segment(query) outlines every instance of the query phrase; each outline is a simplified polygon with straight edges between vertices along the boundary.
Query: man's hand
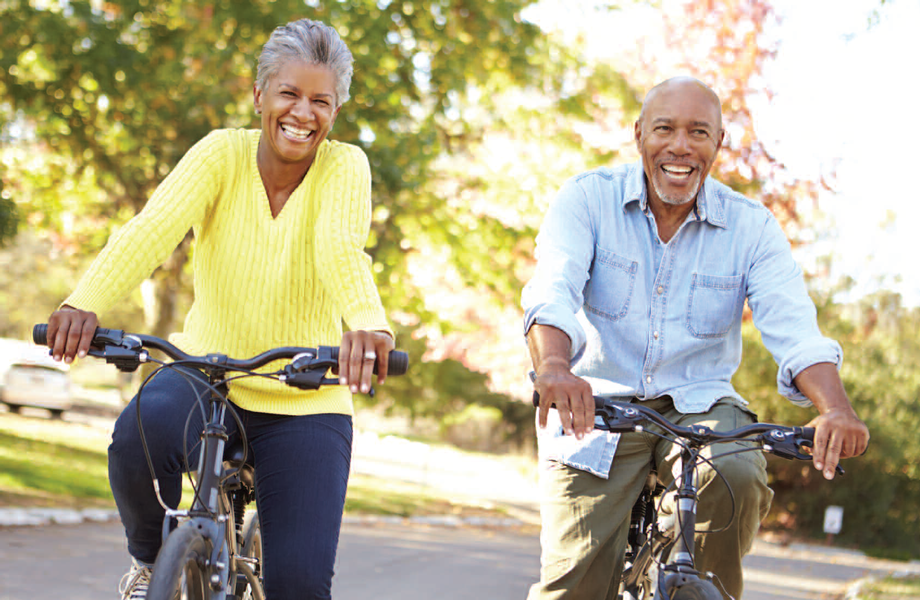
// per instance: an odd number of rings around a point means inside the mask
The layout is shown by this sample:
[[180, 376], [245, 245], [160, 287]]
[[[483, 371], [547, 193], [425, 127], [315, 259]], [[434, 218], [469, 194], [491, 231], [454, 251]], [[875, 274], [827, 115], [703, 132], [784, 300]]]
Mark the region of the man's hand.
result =
[[76, 356], [82, 358], [86, 356], [98, 323], [96, 313], [81, 310], [65, 305], [51, 315], [48, 321], [47, 342], [52, 351], [53, 360], [59, 361], [63, 359], [66, 364], [71, 364]]
[[553, 404], [557, 409], [563, 429], [569, 435], [574, 434], [579, 440], [593, 430], [595, 415], [595, 405], [590, 385], [584, 380], [572, 374], [567, 361], [549, 359], [542, 362], [536, 373], [534, 387], [540, 397], [538, 416], [540, 427], [546, 427], [548, 411]]
[[831, 363], [817, 363], [806, 368], [795, 377], [794, 383], [803, 394], [812, 401], [821, 414], [806, 425], [816, 429], [812, 454], [815, 468], [823, 471], [824, 477], [829, 480], [834, 478], [836, 468], [840, 459], [861, 455], [867, 448], [870, 436], [867, 426], [859, 418], [853, 409], [847, 396], [835, 365]]
[[829, 480], [833, 479], [839, 459], [859, 456], [866, 450], [870, 436], [867, 426], [860, 420], [851, 408], [847, 407], [832, 410], [813, 419], [807, 426], [816, 428], [812, 452], [815, 469], [823, 470], [824, 477]]
[[375, 362], [377, 366], [377, 383], [382, 384], [386, 379], [388, 368], [389, 352], [395, 348], [395, 343], [391, 335], [385, 332], [360, 330], [346, 332], [343, 337], [339, 353], [339, 360], [338, 371], [340, 383], [344, 385], [349, 385], [353, 393], [361, 392], [366, 393], [370, 390]]

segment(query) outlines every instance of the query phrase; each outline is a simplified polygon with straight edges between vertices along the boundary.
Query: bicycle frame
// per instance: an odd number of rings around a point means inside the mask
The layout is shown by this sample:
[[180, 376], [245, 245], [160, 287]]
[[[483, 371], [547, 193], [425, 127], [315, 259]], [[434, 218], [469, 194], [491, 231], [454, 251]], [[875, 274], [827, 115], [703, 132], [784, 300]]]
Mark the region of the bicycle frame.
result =
[[[646, 599], [651, 591], [650, 571], [659, 561], [659, 555], [666, 554], [660, 566], [654, 593], [656, 600], [678, 600], [685, 598], [721, 600], [722, 594], [715, 585], [711, 574], [701, 574], [695, 567], [696, 510], [699, 499], [694, 467], [701, 461], [700, 455], [705, 447], [719, 443], [745, 440], [760, 443], [750, 450], [765, 451], [786, 459], [812, 460], [811, 455], [803, 451], [803, 447], [811, 447], [815, 429], [760, 423], [753, 423], [730, 431], [720, 432], [702, 425], [684, 426], [675, 425], [655, 411], [636, 403], [639, 399], [595, 397], [595, 414], [602, 422], [596, 428], [616, 433], [648, 431], [646, 424], [656, 425], [666, 433], [660, 437], [679, 445], [681, 472], [676, 493], [677, 505], [673, 532], [659, 530], [657, 519], [649, 519], [641, 496], [633, 510], [630, 526], [631, 563], [621, 575], [621, 600]], [[539, 407], [539, 394], [534, 391], [533, 404]], [[836, 473], [843, 474], [843, 470], [838, 464]], [[652, 502], [651, 491], [647, 502]]]
[[[248, 359], [233, 359], [223, 354], [189, 355], [165, 340], [158, 337], [96, 327], [88, 355], [100, 358], [126, 372], [135, 371], [140, 364], [153, 361], [165, 367], [182, 365], [191, 366], [207, 376], [209, 389], [208, 416], [201, 436], [195, 497], [189, 510], [171, 510], [162, 499], [141, 424], [140, 403], [143, 387], [138, 393], [138, 424], [157, 499], [164, 508], [163, 543], [155, 565], [149, 593], [171, 600], [178, 584], [194, 585], [197, 591], [191, 592], [195, 598], [226, 598], [240, 597], [264, 600], [264, 593], [258, 575], [259, 559], [240, 555], [241, 551], [248, 552], [253, 539], [261, 539], [257, 517], [252, 520], [243, 536], [243, 515], [252, 485], [251, 469], [245, 465], [245, 443], [241, 457], [231, 456], [229, 466], [225, 467], [225, 453], [229, 437], [225, 422], [228, 410], [236, 418], [228, 403], [228, 372], [242, 373], [242, 376], [266, 376], [292, 387], [303, 390], [316, 390], [325, 385], [338, 385], [338, 378], [326, 377], [328, 371], [337, 367], [340, 347], [320, 346], [313, 348], [288, 346], [271, 349]], [[402, 375], [407, 371], [409, 358], [405, 352], [391, 350], [388, 357], [388, 375]], [[33, 342], [47, 346], [47, 323], [33, 326]], [[254, 371], [280, 359], [291, 361], [280, 370], [264, 373]], [[150, 358], [150, 349], [159, 350], [173, 360], [170, 364]]]
[[[191, 508], [187, 510], [167, 509], [163, 524], [163, 544], [174, 530], [180, 527], [194, 528], [210, 542], [211, 555], [207, 565], [209, 585], [213, 593], [235, 594], [239, 586], [248, 583], [253, 598], [259, 599], [264, 598], [261, 583], [255, 573], [259, 565], [255, 563], [251, 569], [248, 562], [257, 562], [240, 555], [242, 514], [236, 514], [237, 510], [245, 508], [245, 502], [236, 507], [230, 496], [235, 490], [228, 486], [228, 474], [225, 470], [225, 453], [228, 436], [225, 420], [227, 408], [223, 401], [227, 391], [227, 385], [224, 379], [225, 371], [219, 367], [202, 368], [207, 372], [211, 386], [209, 401], [209, 417], [202, 432], [198, 463], [196, 492]], [[173, 524], [180, 519], [188, 519], [183, 523]], [[245, 581], [240, 581], [238, 575], [242, 575]]]

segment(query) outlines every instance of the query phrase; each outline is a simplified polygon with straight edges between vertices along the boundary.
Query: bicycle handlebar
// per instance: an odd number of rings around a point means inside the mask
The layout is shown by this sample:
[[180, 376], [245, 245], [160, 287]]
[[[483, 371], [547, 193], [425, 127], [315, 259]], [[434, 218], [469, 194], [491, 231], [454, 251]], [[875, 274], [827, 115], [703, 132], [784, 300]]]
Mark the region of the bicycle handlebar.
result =
[[[753, 439], [756, 435], [763, 442], [765, 450], [782, 458], [804, 460], [812, 460], [812, 456], [802, 450], [812, 446], [816, 429], [809, 427], [795, 427], [766, 423], [755, 423], [727, 431], [716, 431], [706, 426], [698, 425], [687, 427], [674, 424], [656, 411], [631, 401], [639, 399], [634, 398], [624, 401], [595, 395], [595, 415], [602, 418], [603, 424], [596, 425], [596, 429], [621, 433], [640, 431], [644, 429], [643, 422], [651, 422], [673, 435], [687, 440], [693, 445], [700, 447], [715, 443]], [[534, 391], [533, 402], [535, 407], [539, 407], [539, 394]], [[843, 470], [838, 464], [837, 469], [839, 474], [843, 474]]]
[[[282, 347], [269, 350], [249, 359], [233, 359], [221, 354], [198, 356], [188, 354], [167, 341], [155, 336], [130, 333], [119, 330], [97, 327], [91, 344], [90, 355], [102, 358], [123, 370], [133, 370], [146, 359], [141, 357], [141, 349], [157, 349], [175, 361], [212, 368], [223, 368], [229, 370], [253, 370], [275, 361], [285, 359], [295, 359], [285, 369], [286, 379], [281, 379], [288, 384], [299, 388], [297, 376], [306, 371], [324, 371], [337, 366], [339, 351], [338, 346], [298, 347]], [[408, 368], [408, 353], [394, 350], [389, 352], [388, 375], [404, 375]], [[40, 345], [47, 345], [47, 324], [38, 324], [33, 327], [33, 341]], [[377, 372], [376, 362], [373, 373]], [[316, 389], [312, 385], [306, 389]]]

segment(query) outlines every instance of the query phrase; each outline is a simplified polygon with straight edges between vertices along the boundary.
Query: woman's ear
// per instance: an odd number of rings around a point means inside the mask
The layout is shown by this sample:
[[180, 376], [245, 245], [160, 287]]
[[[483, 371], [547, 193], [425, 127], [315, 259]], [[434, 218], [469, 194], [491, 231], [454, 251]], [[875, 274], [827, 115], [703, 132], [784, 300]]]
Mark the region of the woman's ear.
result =
[[253, 84], [253, 100], [256, 114], [260, 115], [262, 111], [262, 103], [261, 99], [262, 95], [262, 91], [257, 84]]

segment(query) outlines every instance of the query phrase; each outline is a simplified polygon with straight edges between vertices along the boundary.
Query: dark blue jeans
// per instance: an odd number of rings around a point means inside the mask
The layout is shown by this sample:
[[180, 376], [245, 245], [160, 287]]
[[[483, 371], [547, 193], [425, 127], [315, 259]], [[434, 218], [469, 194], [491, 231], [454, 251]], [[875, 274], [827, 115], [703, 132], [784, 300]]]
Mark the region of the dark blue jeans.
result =
[[[259, 413], [235, 407], [245, 430], [256, 471], [257, 504], [262, 530], [265, 592], [268, 599], [330, 599], [332, 578], [349, 472], [353, 432], [351, 416], [336, 414], [290, 416]], [[165, 503], [174, 508], [180, 501], [186, 451], [192, 470], [197, 466], [200, 434], [208, 411], [208, 392], [201, 374], [188, 370], [189, 379], [171, 370], [162, 370], [144, 388], [141, 403], [142, 423]], [[117, 419], [109, 452], [109, 478], [121, 519], [126, 529], [129, 553], [141, 562], [153, 564], [160, 547], [164, 512], [156, 498], [138, 432], [136, 396]], [[231, 442], [240, 438], [237, 424], [228, 413], [226, 423]], [[182, 438], [190, 414], [187, 440]]]

